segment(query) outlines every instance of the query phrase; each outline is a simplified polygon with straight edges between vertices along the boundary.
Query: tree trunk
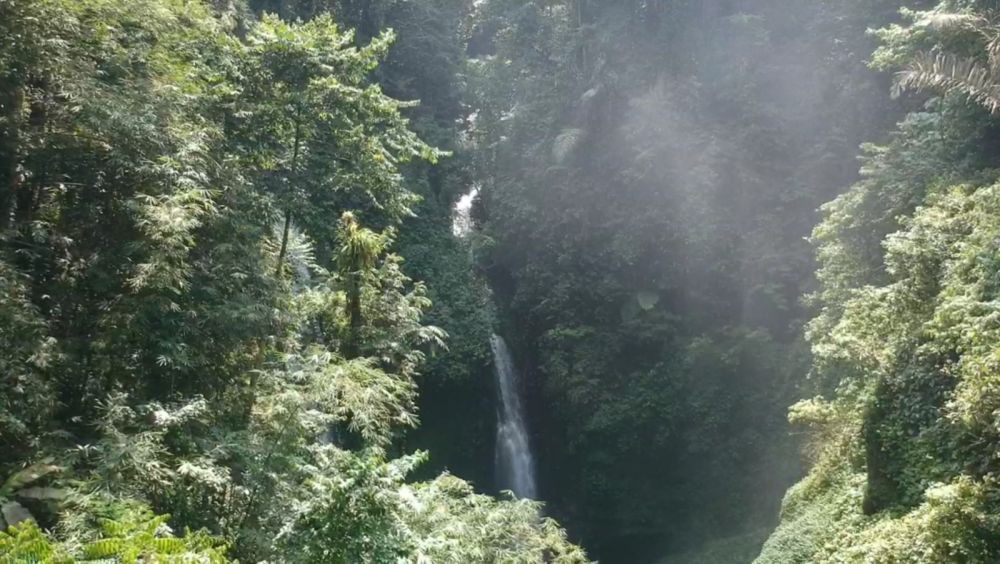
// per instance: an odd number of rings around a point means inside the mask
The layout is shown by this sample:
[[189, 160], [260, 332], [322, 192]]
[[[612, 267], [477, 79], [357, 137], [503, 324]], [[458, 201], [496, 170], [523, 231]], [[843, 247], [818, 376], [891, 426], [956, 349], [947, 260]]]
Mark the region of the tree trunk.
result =
[[[34, 174], [29, 177], [27, 182], [21, 182], [14, 196], [16, 204], [14, 212], [14, 220], [16, 228], [20, 231], [23, 240], [31, 240], [31, 223], [34, 218], [36, 206], [38, 200], [37, 196], [42, 190], [46, 180], [44, 167], [38, 167], [42, 170], [33, 170]], [[28, 130], [32, 138], [44, 138], [47, 119], [46, 103], [44, 99], [34, 99], [30, 105], [30, 109], [28, 121]]]
[[360, 345], [362, 322], [361, 297], [362, 284], [361, 277], [362, 275], [360, 269], [349, 274], [349, 281], [347, 290], [348, 296], [349, 333], [348, 340], [344, 348], [345, 358], [350, 359], [357, 358], [360, 354]]
[[24, 97], [22, 88], [16, 87], [13, 91], [5, 92], [0, 99], [0, 115], [4, 121], [0, 130], [0, 232], [6, 231], [9, 227], [13, 210], [14, 199], [20, 183], [20, 173], [18, 169], [19, 158], [20, 130], [19, 117]]
[[281, 277], [283, 270], [284, 264], [290, 232], [291, 216], [291, 210], [286, 210], [282, 237], [275, 275], [277, 277]]
[[[286, 178], [290, 186], [294, 184], [297, 174], [297, 164], [300, 152], [301, 138], [301, 121], [297, 115], [296, 121], [294, 143], [293, 154], [289, 172]], [[280, 277], [282, 273], [285, 259], [290, 232], [291, 216], [292, 216], [291, 209], [286, 208], [284, 225], [281, 245], [278, 258], [278, 262], [276, 270], [276, 277]], [[292, 200], [289, 194], [287, 199]]]

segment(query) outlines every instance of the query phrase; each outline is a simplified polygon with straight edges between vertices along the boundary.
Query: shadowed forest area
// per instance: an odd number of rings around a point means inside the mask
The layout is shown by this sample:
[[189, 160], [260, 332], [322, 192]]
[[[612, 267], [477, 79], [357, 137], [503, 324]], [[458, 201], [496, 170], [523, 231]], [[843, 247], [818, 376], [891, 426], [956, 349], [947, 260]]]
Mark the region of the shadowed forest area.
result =
[[976, 0], [0, 0], [0, 563], [47, 562], [794, 564], [996, 563], [1000, 556], [1000, 2]]

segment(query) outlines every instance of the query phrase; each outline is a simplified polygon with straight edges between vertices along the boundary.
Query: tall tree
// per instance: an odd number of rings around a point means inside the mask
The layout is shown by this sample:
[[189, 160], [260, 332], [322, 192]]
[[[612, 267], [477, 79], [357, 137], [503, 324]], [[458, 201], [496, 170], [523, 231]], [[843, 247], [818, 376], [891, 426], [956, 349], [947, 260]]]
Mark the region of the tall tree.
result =
[[[587, 560], [554, 523], [540, 518], [538, 505], [475, 497], [468, 486], [450, 475], [423, 484], [407, 483], [407, 475], [426, 455], [390, 457], [400, 431], [416, 424], [416, 378], [429, 345], [440, 346], [444, 333], [425, 323], [426, 288], [401, 272], [401, 258], [388, 251], [392, 232], [418, 201], [402, 175], [411, 160], [434, 161], [440, 153], [419, 139], [402, 112], [409, 105], [386, 95], [371, 78], [393, 38], [388, 32], [360, 43], [326, 14], [298, 23], [250, 13], [238, 4], [161, 0], [11, 0], [0, 3], [4, 29], [14, 40], [0, 48], [4, 119], [1, 169], [8, 171], [0, 261], [1, 383], [0, 443], [7, 455], [0, 463], [0, 559], [165, 559], [314, 561], [317, 553], [336, 561], [424, 560], [449, 544], [491, 558]], [[469, 524], [487, 521], [508, 522], [510, 535], [485, 535]], [[357, 245], [359, 238], [378, 240], [375, 246]]]

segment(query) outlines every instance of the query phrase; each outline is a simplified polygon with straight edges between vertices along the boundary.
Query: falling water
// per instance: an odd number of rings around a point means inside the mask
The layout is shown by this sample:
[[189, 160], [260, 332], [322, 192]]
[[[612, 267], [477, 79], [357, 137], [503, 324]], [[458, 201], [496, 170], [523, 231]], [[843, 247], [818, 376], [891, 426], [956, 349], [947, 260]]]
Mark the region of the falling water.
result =
[[518, 383], [518, 375], [508, 348], [504, 340], [496, 335], [492, 335], [490, 341], [493, 354], [500, 399], [498, 412], [496, 450], [495, 458], [497, 477], [501, 488], [511, 490], [517, 497], [535, 499], [537, 495], [534, 471], [534, 461], [530, 449]]
[[473, 229], [473, 222], [471, 214], [473, 205], [479, 194], [479, 188], [475, 185], [454, 204], [452, 218], [452, 231], [455, 236], [461, 238], [468, 236]]

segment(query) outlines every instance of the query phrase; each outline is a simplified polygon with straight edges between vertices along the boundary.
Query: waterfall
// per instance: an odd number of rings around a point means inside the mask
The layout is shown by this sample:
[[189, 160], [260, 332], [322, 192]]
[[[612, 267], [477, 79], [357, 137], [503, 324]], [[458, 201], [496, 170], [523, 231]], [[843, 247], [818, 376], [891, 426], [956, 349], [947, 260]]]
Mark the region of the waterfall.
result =
[[534, 460], [531, 453], [519, 388], [519, 377], [510, 352], [504, 340], [496, 335], [492, 335], [490, 340], [499, 392], [499, 400], [495, 460], [498, 483], [502, 489], [510, 490], [519, 498], [535, 499], [537, 495], [534, 471]]
[[472, 232], [473, 228], [473, 221], [471, 215], [473, 206], [479, 194], [479, 190], [478, 186], [473, 186], [468, 192], [461, 196], [454, 206], [452, 212], [452, 230], [455, 237], [464, 238]]

